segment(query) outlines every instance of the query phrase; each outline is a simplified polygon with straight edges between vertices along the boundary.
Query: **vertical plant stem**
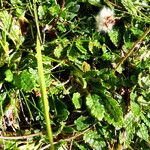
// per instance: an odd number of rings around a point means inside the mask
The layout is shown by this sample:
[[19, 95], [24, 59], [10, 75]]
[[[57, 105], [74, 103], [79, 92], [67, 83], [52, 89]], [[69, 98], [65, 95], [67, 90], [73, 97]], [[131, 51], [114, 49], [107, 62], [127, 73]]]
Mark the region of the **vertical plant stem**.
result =
[[36, 0], [33, 0], [33, 1], [34, 15], [37, 29], [37, 34], [40, 42], [42, 43], [40, 31], [39, 26], [38, 17], [36, 5]]
[[39, 80], [40, 84], [40, 85], [42, 97], [44, 108], [44, 113], [46, 124], [47, 132], [48, 136], [51, 146], [51, 148], [49, 149], [54, 150], [53, 139], [52, 131], [51, 126], [49, 111], [49, 103], [47, 97], [46, 88], [44, 74], [43, 66], [42, 61], [41, 47], [39, 38], [38, 37], [37, 35], [37, 41], [36, 45], [37, 55], [38, 71], [40, 82]]
[[44, 75], [44, 71], [42, 61], [41, 45], [41, 39], [39, 27], [38, 20], [38, 18], [36, 6], [36, 0], [33, 0], [34, 9], [34, 13], [37, 29], [37, 37], [36, 46], [37, 56], [38, 72], [39, 76], [39, 80], [41, 91], [43, 103], [44, 109], [44, 115], [46, 123], [47, 133], [49, 140], [49, 141], [51, 145], [50, 149], [53, 150], [54, 150], [53, 137], [51, 126], [51, 124], [49, 112], [49, 104], [47, 96], [45, 81]]

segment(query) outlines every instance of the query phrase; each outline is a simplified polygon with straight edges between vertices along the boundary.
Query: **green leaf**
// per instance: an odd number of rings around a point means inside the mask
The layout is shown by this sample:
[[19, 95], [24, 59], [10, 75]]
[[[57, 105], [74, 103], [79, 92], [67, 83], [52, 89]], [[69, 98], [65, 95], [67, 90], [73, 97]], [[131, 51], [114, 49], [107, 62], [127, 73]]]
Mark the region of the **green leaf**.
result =
[[70, 11], [76, 13], [79, 11], [80, 6], [81, 5], [77, 4], [76, 0], [75, 2], [71, 2], [67, 4], [66, 8]]
[[128, 0], [128, 3], [126, 0], [122, 0], [122, 3], [128, 11], [128, 12], [134, 16], [137, 16], [137, 10], [134, 4], [131, 0]]
[[100, 98], [99, 96], [95, 94], [94, 95], [90, 95], [90, 93], [86, 98], [86, 104], [90, 111], [93, 116], [99, 120], [99, 121], [103, 119], [104, 117], [105, 110], [103, 105], [99, 102]]
[[144, 123], [143, 123], [138, 127], [140, 127], [139, 131], [137, 133], [138, 136], [143, 139], [149, 143], [149, 136], [148, 129]]
[[[10, 1], [13, 6], [15, 9], [15, 13], [17, 17], [20, 17], [25, 11], [24, 7], [25, 8], [24, 6], [23, 8], [24, 5], [21, 0], [12, 0]], [[21, 6], [21, 7], [20, 8], [20, 6]]]
[[131, 145], [132, 140], [134, 137], [136, 124], [135, 123], [135, 119], [133, 114], [131, 111], [125, 115], [123, 122], [123, 126], [125, 130], [126, 131], [122, 132], [120, 130], [119, 139], [121, 144], [124, 143], [125, 148], [129, 147], [130, 143]]
[[34, 76], [35, 75], [33, 75], [26, 70], [22, 71], [22, 73], [18, 75], [14, 76], [13, 84], [18, 88], [20, 89], [24, 89], [22, 90], [26, 92], [30, 92], [35, 88], [36, 88], [37, 85], [36, 80]]
[[61, 54], [63, 50], [63, 48], [61, 44], [59, 44], [54, 50], [54, 55], [58, 58], [60, 58]]
[[46, 6], [39, 6], [38, 9], [38, 13], [39, 19], [43, 19], [44, 18]]
[[83, 138], [85, 142], [89, 144], [93, 150], [98, 150], [105, 146], [106, 146], [106, 144], [104, 140], [97, 132], [98, 131], [89, 131], [85, 133]]
[[69, 111], [67, 109], [65, 104], [59, 100], [55, 100], [56, 112], [56, 114], [57, 122], [61, 122], [67, 120], [69, 113]]
[[141, 72], [138, 77], [138, 82], [139, 86], [144, 88], [148, 88], [150, 84], [149, 75], [145, 74]]
[[80, 7], [80, 5], [78, 4], [74, 5], [70, 10], [72, 12], [77, 13], [79, 11]]
[[74, 121], [76, 122], [74, 122], [78, 131], [81, 131], [86, 129], [92, 124], [94, 120], [89, 117], [86, 117], [82, 116], [80, 117], [76, 120]]
[[[61, 16], [66, 20], [71, 21], [76, 17], [78, 13], [77, 13], [79, 10], [80, 6], [81, 5], [77, 4], [76, 0], [75, 2], [69, 2], [66, 6], [65, 12], [64, 10], [61, 14]], [[70, 23], [73, 24], [73, 23], [74, 22]]]
[[78, 57], [80, 56], [79, 52], [76, 52], [78, 51], [74, 48], [72, 48], [67, 51], [67, 55], [69, 59], [69, 60], [74, 62], [78, 61]]
[[78, 49], [82, 54], [86, 54], [87, 52], [87, 51], [83, 46], [83, 44], [81, 40], [82, 39], [76, 41], [76, 46]]
[[120, 65], [116, 70], [117, 72], [121, 74], [123, 71], [124, 70], [122, 66]]
[[105, 117], [105, 120], [109, 122], [109, 123], [114, 125], [117, 129], [122, 127], [123, 123], [123, 114], [122, 109], [118, 102], [114, 99], [110, 97], [107, 97], [107, 101], [105, 103], [105, 109], [106, 113], [104, 119]]
[[58, 150], [63, 150], [65, 147], [66, 149], [67, 141], [63, 140], [61, 140], [56, 144], [55, 145], [55, 149]]
[[5, 80], [5, 81], [10, 82], [12, 82], [13, 78], [13, 74], [11, 70], [9, 69], [5, 71], [5, 77], [6, 75]]
[[150, 119], [149, 121], [147, 117], [146, 119], [146, 117], [142, 112], [141, 114], [141, 118], [146, 125], [150, 128]]
[[119, 30], [115, 28], [112, 30], [110, 30], [112, 31], [108, 33], [109, 36], [112, 42], [115, 46], [118, 46], [120, 39], [120, 37]]
[[[148, 107], [150, 106], [150, 101], [147, 101], [145, 97], [146, 96], [139, 96], [137, 99], [138, 102], [141, 106]], [[144, 90], [145, 95], [146, 94], [146, 90]], [[149, 92], [148, 91], [148, 93], [149, 93]]]
[[[112, 56], [110, 52], [106, 52], [108, 53], [105, 53], [100, 57], [104, 60], [111, 60]], [[118, 70], [117, 69], [117, 71], [118, 71]]]
[[41, 145], [41, 141], [39, 141], [39, 143], [32, 142], [28, 142], [28, 144], [22, 143], [24, 142], [20, 143], [22, 142], [18, 143], [17, 147], [19, 150], [23, 150], [27, 149], [25, 150], [31, 149], [38, 150]]
[[76, 143], [78, 142], [75, 143], [76, 145], [79, 149], [80, 150], [88, 150], [89, 147], [85, 144], [84, 145], [82, 144], [83, 145]]
[[6, 11], [1, 11], [3, 12], [0, 12], [1, 23], [0, 24], [0, 29], [1, 29], [6, 32], [8, 32], [8, 31], [10, 28], [12, 20], [12, 16]]
[[6, 11], [2, 11], [4, 12], [0, 12], [1, 23], [0, 24], [0, 29], [2, 29], [3, 30], [5, 34], [7, 34], [12, 41], [13, 41], [17, 48], [17, 50], [22, 43], [23, 43], [24, 39], [24, 37], [22, 35], [21, 29], [20, 27], [19, 20], [13, 18], [13, 16]]
[[11, 4], [15, 5], [13, 6], [17, 5], [21, 5], [22, 3], [22, 1], [20, 0], [10, 0]]
[[65, 134], [71, 134], [75, 131], [74, 130], [72, 127], [64, 126], [63, 131]]
[[143, 33], [144, 32], [136, 27], [132, 27], [131, 29], [132, 33], [136, 36], [141, 36]]
[[147, 0], [144, 2], [143, 0], [143, 3], [140, 3], [139, 1], [139, 5], [137, 1], [127, 0], [129, 1], [123, 0], [121, 2], [131, 16], [135, 19], [146, 23], [146, 22], [149, 23], [150, 21], [148, 18], [148, 14], [147, 16], [146, 13], [144, 15], [143, 10], [146, 11], [147, 7], [144, 6], [148, 6], [148, 2]]
[[53, 16], [57, 16], [59, 14], [60, 10], [60, 5], [58, 3], [57, 5], [51, 6], [49, 10], [51, 15]]
[[94, 47], [99, 48], [101, 47], [100, 42], [97, 40], [90, 40], [88, 47], [90, 52], [93, 53], [94, 49]]
[[80, 109], [82, 104], [82, 102], [80, 98], [80, 93], [77, 92], [73, 94], [72, 101], [76, 109]]
[[61, 23], [57, 23], [57, 27], [59, 31], [61, 31], [63, 33], [67, 31], [66, 28], [66, 26], [60, 22]]
[[[101, 6], [100, 1], [101, 0], [88, 0], [88, 2], [92, 5], [99, 7]], [[84, 0], [82, 0], [82, 1], [83, 1]]]
[[135, 102], [131, 101], [131, 110], [135, 117], [139, 117], [141, 113], [141, 110], [139, 105]]
[[16, 142], [12, 140], [6, 140], [5, 143], [5, 149], [18, 149]]
[[92, 41], [90, 41], [88, 47], [90, 52], [93, 53], [93, 49], [94, 45]]

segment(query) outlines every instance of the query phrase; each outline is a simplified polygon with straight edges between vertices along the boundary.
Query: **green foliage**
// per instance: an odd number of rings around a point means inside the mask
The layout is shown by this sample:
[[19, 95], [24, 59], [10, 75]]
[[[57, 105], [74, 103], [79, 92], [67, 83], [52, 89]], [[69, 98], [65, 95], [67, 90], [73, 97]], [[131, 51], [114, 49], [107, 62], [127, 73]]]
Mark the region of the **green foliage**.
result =
[[105, 114], [105, 118], [109, 123], [114, 125], [114, 126], [117, 128], [115, 129], [120, 128], [122, 127], [123, 117], [123, 113], [121, 108], [117, 101], [111, 98], [108, 98], [108, 100], [106, 106], [106, 111], [107, 113]]
[[78, 131], [81, 131], [87, 129], [90, 125], [94, 123], [94, 120], [93, 119], [89, 117], [84, 117], [83, 116], [79, 117], [76, 121], [75, 119], [75, 124], [77, 128]]
[[55, 105], [56, 109], [55, 107], [56, 111], [56, 114], [57, 122], [59, 122], [59, 123], [63, 121], [67, 120], [69, 113], [66, 107], [61, 101], [57, 100], [57, 102], [55, 99]]
[[138, 136], [142, 139], [143, 139], [149, 143], [149, 135], [147, 127], [144, 123], [142, 123], [138, 132], [137, 133]]
[[86, 99], [86, 104], [90, 110], [92, 115], [99, 120], [99, 121], [103, 119], [105, 111], [104, 106], [99, 103], [99, 98], [101, 98], [97, 95], [94, 95], [90, 96], [92, 95], [88, 95]]
[[88, 143], [91, 147], [91, 148], [95, 150], [100, 149], [101, 149], [101, 148], [106, 146], [106, 144], [103, 138], [95, 131], [90, 131], [86, 133], [85, 133], [84, 137], [83, 137], [86, 143]]
[[9, 82], [13, 81], [13, 72], [12, 74], [11, 70], [7, 69], [9, 70], [7, 70], [4, 72], [6, 77], [5, 76], [5, 81]]
[[80, 97], [80, 93], [76, 92], [78, 93], [74, 93], [72, 99], [74, 105], [76, 109], [77, 109], [81, 108], [81, 104], [82, 102]]
[[[39, 48], [42, 52], [42, 58], [43, 72], [45, 80], [48, 103], [45, 108], [50, 108], [47, 117], [51, 117], [51, 122], [55, 144], [55, 149], [78, 149], [82, 150], [93, 149], [97, 150], [102, 149], [126, 149], [139, 149], [148, 150], [150, 145], [150, 98], [150, 68], [150, 46], [149, 44], [150, 38], [149, 34], [150, 30], [150, 10], [148, 0], [127, 0], [118, 1], [84, 0], [73, 1], [69, 0], [57, 0], [53, 1], [43, 0], [36, 0], [36, 5], [30, 0], [11, 0], [9, 1], [0, 1], [0, 128], [1, 132], [0, 149], [45, 149], [49, 148], [49, 142], [46, 136], [46, 131], [45, 126], [47, 123], [44, 118], [44, 106], [42, 100], [43, 93], [40, 89], [41, 82], [37, 71], [41, 69], [37, 64], [39, 64], [39, 58], [36, 51]], [[115, 18], [115, 24], [112, 30], [107, 33], [98, 33], [96, 30], [95, 17], [98, 12], [104, 6], [109, 7], [114, 10]], [[37, 8], [38, 21], [35, 14], [34, 6]], [[37, 43], [37, 31], [40, 37]], [[39, 24], [39, 31], [36, 29]]]
[[18, 88], [21, 89], [26, 92], [31, 92], [35, 87], [36, 89], [36, 80], [35, 76], [26, 70], [23, 70], [21, 73], [21, 74], [14, 76], [13, 84]]

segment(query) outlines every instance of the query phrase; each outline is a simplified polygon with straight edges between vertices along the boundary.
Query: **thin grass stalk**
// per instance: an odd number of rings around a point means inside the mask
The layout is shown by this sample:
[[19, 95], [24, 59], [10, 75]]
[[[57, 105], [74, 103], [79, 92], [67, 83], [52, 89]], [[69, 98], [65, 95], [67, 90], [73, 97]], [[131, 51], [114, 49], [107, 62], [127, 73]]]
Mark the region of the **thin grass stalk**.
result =
[[45, 81], [44, 74], [43, 66], [42, 61], [41, 47], [40, 42], [38, 36], [37, 37], [37, 41], [36, 45], [37, 55], [38, 71], [40, 82], [39, 80], [40, 84], [40, 85], [42, 97], [44, 108], [44, 114], [46, 123], [47, 133], [49, 140], [49, 141], [51, 145], [50, 149], [53, 150], [54, 150], [53, 140], [53, 136], [51, 126], [51, 124], [49, 112], [49, 104], [47, 96]]
[[37, 29], [37, 39], [36, 43], [37, 59], [38, 71], [39, 77], [39, 81], [41, 92], [43, 102], [44, 110], [44, 115], [46, 123], [47, 134], [49, 139], [50, 145], [51, 145], [50, 150], [54, 150], [53, 137], [51, 125], [51, 122], [49, 112], [49, 104], [47, 96], [45, 81], [44, 72], [42, 61], [41, 44], [41, 39], [39, 27], [38, 20], [38, 18], [36, 6], [36, 0], [33, 0], [34, 9], [34, 13]]

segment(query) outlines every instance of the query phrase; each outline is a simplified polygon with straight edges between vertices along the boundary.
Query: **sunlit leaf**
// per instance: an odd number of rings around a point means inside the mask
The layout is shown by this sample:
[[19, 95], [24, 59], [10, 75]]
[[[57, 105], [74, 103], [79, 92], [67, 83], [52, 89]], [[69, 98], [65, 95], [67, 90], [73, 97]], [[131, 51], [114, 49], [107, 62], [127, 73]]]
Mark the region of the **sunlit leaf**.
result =
[[22, 89], [26, 92], [31, 92], [35, 87], [36, 89], [37, 83], [35, 82], [37, 82], [33, 75], [26, 70], [22, 71], [22, 73], [18, 75], [14, 76], [13, 84], [17, 87], [17, 88]]
[[5, 77], [6, 75], [5, 79], [7, 82], [11, 82], [13, 79], [13, 74], [11, 70], [6, 70], [5, 73]]
[[110, 32], [108, 33], [110, 38], [112, 42], [115, 46], [119, 46], [118, 45], [120, 41], [121, 43], [120, 38], [121, 35], [119, 34], [119, 30], [115, 28], [116, 29], [114, 29]]
[[39, 6], [38, 9], [39, 20], [40, 19], [42, 19], [43, 18], [45, 14], [45, 10], [43, 10], [47, 7], [43, 6]]
[[99, 41], [97, 40], [91, 40], [89, 43], [88, 47], [90, 52], [93, 53], [95, 47], [98, 48], [102, 47], [101, 46]]
[[76, 46], [81, 53], [86, 54], [87, 52], [87, 51], [83, 46], [83, 44], [81, 40], [77, 40], [76, 42]]
[[49, 12], [50, 10], [51, 15], [55, 16], [58, 15], [59, 11], [60, 13], [60, 7], [57, 3], [57, 5], [55, 5], [49, 8]]
[[61, 44], [59, 44], [54, 50], [54, 54], [58, 59], [61, 55], [62, 50], [63, 52], [63, 48]]
[[125, 148], [128, 147], [129, 147], [129, 146], [132, 141], [134, 137], [136, 124], [135, 123], [136, 121], [132, 112], [130, 111], [131, 112], [127, 113], [124, 119], [123, 126], [125, 129], [122, 133], [121, 131], [119, 137], [120, 143], [124, 143]]
[[85, 142], [89, 144], [93, 150], [97, 150], [100, 149], [106, 145], [105, 141], [104, 140], [97, 132], [98, 131], [89, 131], [85, 133], [83, 138], [85, 141]]
[[141, 112], [141, 117], [145, 124], [146, 125], [150, 128], [150, 119], [149, 121], [147, 117], [146, 119], [146, 116], [142, 113]]
[[139, 117], [141, 112], [141, 108], [140, 107], [137, 103], [133, 102], [131, 102], [131, 110], [133, 114], [137, 117]]
[[88, 63], [84, 61], [82, 64], [82, 68], [83, 72], [85, 72], [90, 71], [90, 67], [91, 68], [89, 64]]
[[100, 0], [88, 0], [89, 3], [96, 6], [102, 6], [100, 4]]
[[17, 48], [19, 48], [19, 46], [23, 43], [24, 39], [24, 37], [22, 35], [19, 22], [19, 19], [17, 19], [13, 18], [11, 14], [10, 14], [6, 11], [2, 11], [4, 12], [0, 12], [0, 16], [1, 20], [0, 27], [9, 37], [12, 41], [13, 41]]
[[99, 102], [100, 98], [98, 95], [88, 95], [86, 98], [86, 104], [90, 111], [93, 116], [99, 120], [102, 120], [104, 116], [105, 110], [103, 105]]
[[138, 136], [148, 142], [149, 142], [149, 136], [148, 129], [144, 123], [143, 122], [140, 126], [140, 128], [138, 132], [137, 133]]
[[122, 109], [119, 104], [115, 99], [109, 97], [105, 107], [106, 107], [106, 113], [104, 118], [111, 124], [112, 124], [117, 128], [121, 128], [123, 124], [123, 114]]
[[81, 98], [80, 93], [76, 92], [78, 93], [74, 93], [72, 99], [72, 101], [76, 109], [80, 109], [81, 107], [82, 102], [80, 96]]

